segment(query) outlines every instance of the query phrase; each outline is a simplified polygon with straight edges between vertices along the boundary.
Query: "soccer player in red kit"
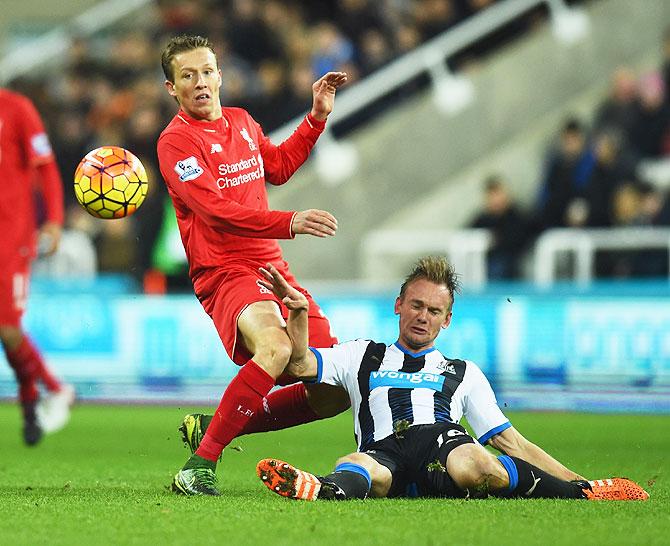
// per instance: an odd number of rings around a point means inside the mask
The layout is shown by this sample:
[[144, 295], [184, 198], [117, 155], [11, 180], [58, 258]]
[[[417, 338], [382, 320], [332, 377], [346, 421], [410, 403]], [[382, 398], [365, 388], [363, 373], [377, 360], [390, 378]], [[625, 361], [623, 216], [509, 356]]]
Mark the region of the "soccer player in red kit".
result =
[[255, 120], [244, 109], [221, 106], [219, 95], [222, 75], [209, 40], [198, 36], [181, 36], [172, 40], [161, 54], [167, 92], [177, 100], [180, 110], [160, 136], [157, 145], [160, 168], [174, 205], [196, 295], [212, 319], [229, 356], [242, 368], [227, 388], [199, 446], [172, 482], [175, 493], [217, 495], [215, 465], [225, 446], [240, 434], [283, 428], [336, 414], [349, 406], [344, 391], [322, 391], [299, 383], [267, 394], [279, 382], [291, 355], [291, 344], [277, 298], [260, 283], [259, 267], [271, 263], [310, 300], [310, 343], [329, 346], [337, 342], [322, 311], [290, 273], [276, 239], [290, 239], [301, 233], [325, 238], [335, 234], [338, 222], [329, 212], [319, 210], [270, 211], [265, 184], [283, 185], [307, 158], [332, 111], [336, 89], [347, 81], [344, 73], [330, 72], [313, 84], [313, 108], [289, 138], [278, 146], [271, 143]]
[[[41, 118], [32, 103], [27, 97], [5, 89], [0, 89], [0, 171], [2, 175], [0, 198], [0, 231], [3, 239], [0, 249], [0, 338], [7, 359], [17, 378], [24, 421], [23, 435], [27, 445], [34, 445], [40, 440], [44, 431], [49, 432], [59, 429], [67, 422], [74, 392], [71, 386], [62, 384], [48, 369], [41, 355], [22, 328], [21, 321], [27, 299], [30, 264], [36, 255], [38, 235], [36, 221], [37, 213], [34, 201], [34, 188], [40, 190], [44, 200], [46, 219], [40, 228], [41, 240], [46, 243], [45, 254], [54, 253], [59, 243], [63, 218], [63, 195], [61, 179]], [[41, 401], [37, 383], [42, 383], [48, 392]]]

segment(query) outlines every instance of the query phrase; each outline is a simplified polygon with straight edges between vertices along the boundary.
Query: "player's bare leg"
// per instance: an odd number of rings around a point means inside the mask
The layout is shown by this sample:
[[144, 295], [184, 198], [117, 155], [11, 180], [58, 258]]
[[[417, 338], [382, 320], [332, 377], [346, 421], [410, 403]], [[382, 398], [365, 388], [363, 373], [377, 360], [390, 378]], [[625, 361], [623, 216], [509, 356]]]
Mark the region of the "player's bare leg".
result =
[[266, 396], [288, 364], [291, 352], [291, 342], [285, 330], [285, 324], [276, 303], [269, 301], [252, 303], [239, 315], [238, 324], [241, 340], [254, 356], [247, 362], [226, 389], [212, 420], [196, 451], [173, 480], [173, 488], [175, 492], [191, 495], [203, 494], [218, 495], [215, 475], [216, 463], [224, 448], [242, 431], [253, 416], [262, 410], [262, 399]]
[[298, 500], [344, 500], [357, 498], [362, 499], [369, 495], [373, 497], [385, 497], [390, 489], [392, 481], [392, 476], [390, 470], [365, 453], [352, 453], [338, 460], [334, 471], [326, 476], [319, 477], [299, 469], [283, 461], [276, 459], [262, 459], [257, 466], [257, 473], [262, 482], [272, 491], [282, 496]]
[[602, 500], [646, 500], [649, 496], [639, 485], [625, 478], [615, 478], [591, 481], [582, 480], [570, 481], [562, 480], [521, 459], [504, 455], [496, 457], [477, 444], [467, 444], [456, 447], [448, 456], [446, 463], [447, 471], [458, 487], [468, 493], [470, 497], [485, 497], [489, 494], [501, 497], [544, 498], [564, 498]]

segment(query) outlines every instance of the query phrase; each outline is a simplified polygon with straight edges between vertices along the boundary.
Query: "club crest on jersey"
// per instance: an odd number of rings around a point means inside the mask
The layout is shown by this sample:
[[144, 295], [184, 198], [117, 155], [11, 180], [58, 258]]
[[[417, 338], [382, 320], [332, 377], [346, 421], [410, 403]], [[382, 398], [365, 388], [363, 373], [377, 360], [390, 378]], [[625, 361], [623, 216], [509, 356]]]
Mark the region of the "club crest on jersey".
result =
[[447, 372], [448, 373], [456, 375], [456, 370], [454, 366], [450, 361], [446, 360], [437, 363], [437, 368]]
[[246, 128], [242, 128], [240, 131], [241, 136], [246, 140], [248, 144], [251, 151], [255, 151], [257, 149], [256, 145], [250, 136]]
[[259, 288], [259, 292], [262, 294], [272, 294], [272, 291], [265, 287], [262, 283], [260, 279], [259, 278], [256, 282], [256, 283]]
[[213, 143], [211, 147], [210, 155], [211, 154], [218, 153], [222, 152], [222, 145], [219, 143]]
[[175, 172], [178, 174], [180, 182], [184, 182], [196, 179], [205, 172], [199, 165], [195, 157], [192, 156], [177, 162], [174, 168]]
[[40, 133], [31, 137], [31, 145], [35, 154], [39, 156], [43, 156], [50, 155], [52, 151], [47, 135], [44, 133]]

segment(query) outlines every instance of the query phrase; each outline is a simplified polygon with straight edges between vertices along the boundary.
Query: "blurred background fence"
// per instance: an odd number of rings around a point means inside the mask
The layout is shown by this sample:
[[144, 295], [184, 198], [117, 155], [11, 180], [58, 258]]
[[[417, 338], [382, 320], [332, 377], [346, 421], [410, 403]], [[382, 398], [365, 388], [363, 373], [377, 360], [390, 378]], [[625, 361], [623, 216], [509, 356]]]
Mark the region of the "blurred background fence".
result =
[[[438, 339], [437, 347], [448, 357], [471, 359], [480, 365], [495, 386], [500, 403], [512, 408], [629, 412], [670, 412], [670, 294], [666, 283], [602, 283], [578, 291], [570, 283], [543, 290], [521, 283], [495, 284], [482, 291], [466, 292], [457, 298], [451, 326]], [[125, 278], [106, 278], [87, 283], [59, 283], [37, 280], [25, 323], [51, 364], [77, 385], [81, 400], [187, 403], [214, 403], [237, 369], [227, 357], [214, 329], [195, 297], [183, 295], [152, 296], [138, 295]], [[393, 313], [394, 291], [364, 292], [352, 286], [336, 291], [320, 285], [315, 293], [341, 340], [364, 338], [393, 342], [397, 336], [397, 318]], [[0, 368], [0, 396], [11, 396], [16, 388], [8, 365]]]

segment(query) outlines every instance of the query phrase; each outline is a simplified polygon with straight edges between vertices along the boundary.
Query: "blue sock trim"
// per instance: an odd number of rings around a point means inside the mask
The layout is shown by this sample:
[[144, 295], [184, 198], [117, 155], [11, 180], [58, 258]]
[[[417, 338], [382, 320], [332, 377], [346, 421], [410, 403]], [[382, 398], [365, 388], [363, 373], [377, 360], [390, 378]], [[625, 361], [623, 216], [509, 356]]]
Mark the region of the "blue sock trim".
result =
[[361, 475], [366, 478], [368, 485], [368, 489], [372, 488], [371, 487], [371, 478], [369, 472], [363, 467], [357, 464], [353, 463], [346, 462], [340, 464], [335, 467], [335, 472], [343, 471], [347, 471], [356, 473]]
[[509, 486], [509, 491], [511, 492], [515, 490], [518, 484], [518, 471], [516, 465], [511, 457], [505, 455], [501, 455], [497, 457], [503, 465], [509, 476], [510, 485]]

